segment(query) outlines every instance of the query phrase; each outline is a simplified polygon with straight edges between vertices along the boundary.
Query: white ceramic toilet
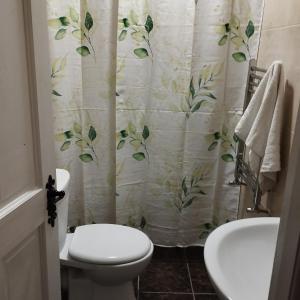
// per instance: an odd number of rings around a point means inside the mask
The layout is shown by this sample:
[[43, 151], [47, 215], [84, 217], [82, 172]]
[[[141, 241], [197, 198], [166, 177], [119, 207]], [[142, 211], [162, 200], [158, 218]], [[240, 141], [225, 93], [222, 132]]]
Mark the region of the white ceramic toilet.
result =
[[125, 226], [110, 224], [98, 224], [86, 225], [77, 227], [74, 234], [70, 233], [67, 234], [68, 204], [69, 193], [68, 192], [70, 177], [69, 171], [60, 169], [56, 169], [57, 190], [65, 190], [65, 196], [57, 205], [60, 257], [61, 265], [67, 269], [67, 277], [69, 293], [69, 300], [130, 300], [135, 299], [134, 291], [132, 281], [135, 278], [143, 271], [150, 261], [153, 253], [153, 245], [149, 238], [142, 232], [136, 229]]

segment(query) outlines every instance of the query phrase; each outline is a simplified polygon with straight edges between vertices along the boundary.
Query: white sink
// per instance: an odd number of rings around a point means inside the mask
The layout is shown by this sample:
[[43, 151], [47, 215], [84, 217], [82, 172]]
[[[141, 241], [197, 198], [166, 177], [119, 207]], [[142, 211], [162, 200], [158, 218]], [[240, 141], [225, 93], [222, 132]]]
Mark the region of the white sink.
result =
[[267, 300], [268, 296], [272, 271], [279, 225], [279, 218], [266, 217], [258, 218], [244, 219], [231, 222], [221, 226], [211, 233], [208, 238], [205, 245], [204, 252], [205, 263], [210, 277], [216, 289], [220, 299], [241, 300]]

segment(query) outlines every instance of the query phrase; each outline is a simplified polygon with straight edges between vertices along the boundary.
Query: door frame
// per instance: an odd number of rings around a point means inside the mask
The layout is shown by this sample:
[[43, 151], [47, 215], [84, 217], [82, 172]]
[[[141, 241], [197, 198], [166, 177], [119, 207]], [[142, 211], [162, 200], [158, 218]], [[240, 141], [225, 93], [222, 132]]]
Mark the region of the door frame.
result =
[[275, 256], [269, 296], [269, 300], [295, 300], [300, 299], [300, 223], [300, 184], [299, 180], [300, 176], [300, 113], [298, 113], [295, 129], [295, 133], [292, 146], [285, 190], [285, 199], [282, 199], [283, 203], [279, 229]]
[[[29, 85], [34, 110], [31, 115], [36, 117], [33, 126], [34, 136], [38, 137], [39, 141], [40, 149], [35, 149], [35, 156], [37, 154], [41, 163], [36, 171], [38, 175], [37, 179], [39, 186], [45, 187], [49, 174], [50, 169], [52, 177], [55, 178], [55, 154], [54, 149], [53, 118], [51, 92], [49, 48], [48, 27], [47, 4], [46, 0], [22, 0], [24, 9], [24, 14], [27, 50], [28, 70], [31, 75], [29, 80], [30, 86]], [[47, 278], [44, 279], [46, 282], [48, 300], [57, 300], [61, 299], [60, 282], [60, 268], [57, 225], [53, 228], [47, 224], [47, 214], [45, 209], [45, 223], [43, 230], [43, 234], [45, 247]], [[48, 151], [51, 147], [54, 151]]]

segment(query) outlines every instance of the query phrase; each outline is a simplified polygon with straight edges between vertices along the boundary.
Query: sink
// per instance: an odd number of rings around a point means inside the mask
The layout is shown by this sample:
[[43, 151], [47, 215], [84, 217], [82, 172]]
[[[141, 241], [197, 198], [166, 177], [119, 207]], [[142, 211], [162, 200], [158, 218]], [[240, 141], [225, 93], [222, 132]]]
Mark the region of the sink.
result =
[[233, 300], [267, 300], [269, 291], [279, 225], [279, 218], [267, 217], [243, 219], [224, 224], [210, 234], [205, 244], [204, 253], [205, 263], [211, 280], [220, 299]]

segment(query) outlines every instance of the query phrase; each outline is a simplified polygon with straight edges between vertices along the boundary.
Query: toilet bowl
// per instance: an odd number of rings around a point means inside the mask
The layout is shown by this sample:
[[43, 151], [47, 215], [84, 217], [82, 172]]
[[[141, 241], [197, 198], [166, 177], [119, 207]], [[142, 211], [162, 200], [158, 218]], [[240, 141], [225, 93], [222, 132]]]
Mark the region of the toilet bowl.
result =
[[77, 227], [74, 233], [67, 233], [68, 201], [69, 194], [68, 190], [70, 178], [69, 172], [61, 169], [56, 169], [57, 189], [66, 191], [64, 199], [59, 202], [57, 206], [59, 239], [60, 261], [66, 272], [68, 286], [69, 300], [81, 300], [85, 299], [96, 300], [131, 300], [136, 299], [135, 296], [132, 281], [135, 278], [146, 268], [151, 259], [153, 251], [153, 245], [149, 238], [142, 232], [136, 229], [125, 226], [113, 224], [94, 224], [81, 226]]

